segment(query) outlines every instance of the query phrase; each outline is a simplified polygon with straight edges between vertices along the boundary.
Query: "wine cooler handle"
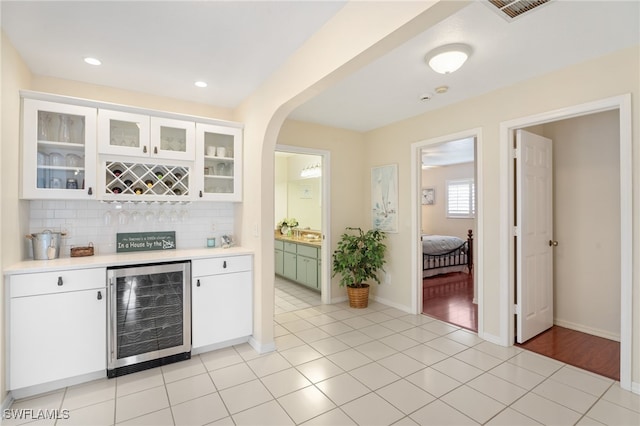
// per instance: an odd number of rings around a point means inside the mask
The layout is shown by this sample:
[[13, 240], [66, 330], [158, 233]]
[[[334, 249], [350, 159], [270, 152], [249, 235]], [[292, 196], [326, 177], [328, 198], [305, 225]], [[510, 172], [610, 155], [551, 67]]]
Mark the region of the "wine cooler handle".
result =
[[97, 300], [102, 300], [103, 297], [100, 290], [99, 292], [98, 290], [97, 295]]
[[57, 281], [57, 285], [60, 286], [64, 285], [63, 284], [63, 280], [61, 276], [59, 276]]
[[196, 286], [199, 287], [201, 286], [200, 279], [197, 279], [197, 283]]

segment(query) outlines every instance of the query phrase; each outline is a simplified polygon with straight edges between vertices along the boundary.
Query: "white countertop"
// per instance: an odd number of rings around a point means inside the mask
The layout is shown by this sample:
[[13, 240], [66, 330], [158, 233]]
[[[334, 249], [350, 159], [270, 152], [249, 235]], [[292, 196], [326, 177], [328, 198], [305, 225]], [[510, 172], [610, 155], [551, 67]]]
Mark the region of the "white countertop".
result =
[[216, 257], [233, 256], [247, 254], [253, 254], [252, 250], [241, 247], [231, 247], [229, 248], [214, 248], [184, 249], [106, 254], [82, 257], [67, 257], [50, 260], [26, 260], [5, 268], [3, 274], [10, 275], [39, 272], [46, 272], [73, 269], [82, 269], [118, 266], [197, 259]]

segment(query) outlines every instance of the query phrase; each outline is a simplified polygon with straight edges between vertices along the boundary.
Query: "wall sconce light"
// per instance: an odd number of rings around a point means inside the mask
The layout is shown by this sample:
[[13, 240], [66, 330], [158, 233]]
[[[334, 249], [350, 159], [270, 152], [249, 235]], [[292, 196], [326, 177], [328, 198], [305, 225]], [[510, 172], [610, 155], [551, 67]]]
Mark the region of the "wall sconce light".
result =
[[431, 51], [425, 56], [425, 60], [432, 69], [437, 72], [443, 74], [448, 74], [454, 72], [460, 68], [471, 54], [471, 47], [465, 44], [458, 43], [456, 44], [451, 44], [439, 47]]
[[322, 174], [322, 169], [320, 164], [316, 164], [314, 165], [310, 165], [302, 169], [300, 173], [300, 177], [305, 179], [307, 178], [311, 178], [320, 177]]

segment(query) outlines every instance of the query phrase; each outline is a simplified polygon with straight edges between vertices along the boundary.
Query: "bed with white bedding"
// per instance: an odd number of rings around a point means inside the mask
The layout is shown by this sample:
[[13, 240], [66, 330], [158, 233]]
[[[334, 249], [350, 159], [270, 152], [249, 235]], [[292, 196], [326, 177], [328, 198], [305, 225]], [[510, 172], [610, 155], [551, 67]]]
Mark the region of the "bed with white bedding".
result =
[[423, 269], [423, 278], [453, 272], [463, 272], [472, 273], [473, 263], [473, 235], [472, 230], [468, 230], [467, 238], [466, 240], [453, 236], [431, 235], [422, 235]]

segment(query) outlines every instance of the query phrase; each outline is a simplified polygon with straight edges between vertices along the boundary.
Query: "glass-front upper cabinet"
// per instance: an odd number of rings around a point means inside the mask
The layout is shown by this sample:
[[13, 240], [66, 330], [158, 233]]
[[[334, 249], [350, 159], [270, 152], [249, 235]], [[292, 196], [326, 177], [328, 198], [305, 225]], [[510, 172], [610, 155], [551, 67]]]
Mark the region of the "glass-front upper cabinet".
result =
[[198, 183], [200, 187], [197, 192], [196, 199], [219, 201], [242, 201], [242, 129], [238, 127], [230, 127], [197, 123], [196, 128], [196, 174]]
[[91, 199], [96, 197], [96, 136], [95, 132], [97, 109], [88, 107], [71, 105], [33, 99], [23, 98], [23, 131], [22, 152], [23, 156], [21, 190], [21, 197], [25, 199]]
[[180, 120], [156, 117], [151, 117], [151, 156], [159, 158], [193, 161], [195, 156], [195, 122], [184, 121]]
[[111, 154], [121, 156], [130, 156], [193, 161], [195, 154], [195, 122], [164, 118], [126, 112], [101, 109], [98, 114], [98, 141], [100, 154]]
[[99, 152], [102, 154], [108, 154], [134, 156], [148, 156], [151, 151], [149, 134], [150, 122], [149, 115], [144, 115], [112, 110], [100, 109], [98, 113], [98, 136]]

